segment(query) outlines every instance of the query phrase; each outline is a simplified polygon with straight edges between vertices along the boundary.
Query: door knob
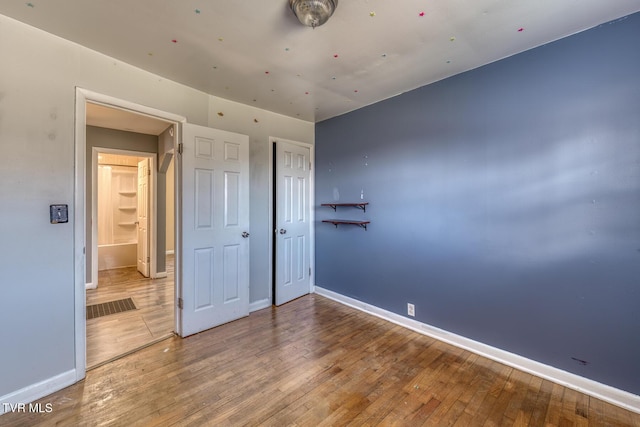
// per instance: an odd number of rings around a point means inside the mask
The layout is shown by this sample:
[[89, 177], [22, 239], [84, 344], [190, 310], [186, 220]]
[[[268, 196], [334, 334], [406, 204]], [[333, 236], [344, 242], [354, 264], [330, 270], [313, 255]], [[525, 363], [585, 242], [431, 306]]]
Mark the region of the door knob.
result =
[[249, 237], [250, 235], [251, 234], [245, 231], [243, 232], [242, 233], [242, 237], [245, 238]]
[[285, 229], [280, 229], [279, 233], [282, 234], [286, 234], [287, 232], [287, 230]]

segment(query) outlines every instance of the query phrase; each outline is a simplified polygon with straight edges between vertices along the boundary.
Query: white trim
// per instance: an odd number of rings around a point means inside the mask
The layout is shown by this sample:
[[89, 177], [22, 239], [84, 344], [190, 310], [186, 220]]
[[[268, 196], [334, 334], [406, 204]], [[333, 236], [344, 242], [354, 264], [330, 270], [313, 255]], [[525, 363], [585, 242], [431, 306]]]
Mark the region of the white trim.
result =
[[86, 206], [85, 197], [86, 169], [86, 102], [91, 95], [82, 89], [76, 88], [75, 131], [75, 168], [74, 173], [75, 177], [74, 200], [74, 282], [75, 340], [75, 381], [81, 381], [86, 375], [86, 250], [85, 244], [86, 224]]
[[[186, 119], [174, 125], [174, 172], [173, 176], [174, 182], [174, 202], [173, 206], [174, 212], [174, 279], [175, 283], [174, 292], [174, 296], [175, 306], [178, 307], [182, 301], [182, 255], [182, 158], [179, 148], [183, 142], [183, 135]], [[178, 336], [182, 336], [183, 332], [182, 321], [182, 309], [175, 309], [174, 322], [174, 331]]]
[[260, 300], [250, 303], [249, 308], [250, 313], [270, 307], [271, 307], [272, 304], [270, 298], [265, 298], [267, 299]]
[[315, 168], [315, 146], [314, 144], [275, 137], [269, 137], [269, 170], [268, 175], [269, 197], [269, 215], [268, 260], [270, 271], [268, 280], [269, 300], [273, 302], [273, 278], [274, 274], [273, 269], [273, 238], [274, 234], [273, 213], [275, 198], [273, 187], [274, 160], [273, 156], [274, 144], [280, 141], [290, 144], [301, 146], [309, 149], [311, 167], [309, 175], [309, 197], [310, 239], [309, 264], [311, 271], [309, 279], [309, 292], [313, 294], [315, 285]]
[[[85, 189], [86, 163], [86, 103], [89, 102], [153, 117], [175, 125], [177, 129], [181, 124], [186, 122], [186, 118], [181, 116], [98, 93], [76, 87], [75, 123], [74, 206], [73, 212], [74, 224], [74, 278], [75, 360], [75, 368], [72, 372], [75, 376], [75, 382], [82, 380], [86, 375], [86, 259], [85, 242], [86, 212]], [[175, 287], [177, 296], [179, 295], [180, 279], [176, 273]], [[55, 381], [55, 389], [48, 389], [49, 393], [65, 387], [70, 384], [59, 386]], [[176, 327], [178, 326], [179, 313], [174, 308]]]
[[640, 396], [586, 378], [521, 356], [441, 329], [397, 314], [321, 287], [315, 286], [315, 293], [351, 307], [444, 342], [517, 369], [548, 380], [566, 387], [591, 396], [636, 413], [640, 413]]
[[[77, 374], [74, 369], [68, 371], [38, 383], [33, 384], [4, 396], [0, 396], [0, 403], [13, 404], [22, 403], [27, 404], [46, 396], [56, 391], [64, 388], [75, 383], [76, 381]], [[6, 412], [4, 404], [0, 404], [0, 415]]]
[[[98, 222], [97, 218], [98, 212], [98, 172], [99, 168], [97, 163], [99, 154], [95, 147], [92, 149], [91, 160], [91, 177], [91, 189], [92, 197], [90, 202], [91, 206], [90, 210], [91, 214], [91, 257], [90, 261], [91, 269], [91, 282], [96, 290], [98, 286], [99, 268], [98, 243], [99, 238], [98, 235]], [[89, 202], [85, 197], [85, 203]]]
[[167, 250], [165, 254], [168, 255], [174, 255], [174, 250]]

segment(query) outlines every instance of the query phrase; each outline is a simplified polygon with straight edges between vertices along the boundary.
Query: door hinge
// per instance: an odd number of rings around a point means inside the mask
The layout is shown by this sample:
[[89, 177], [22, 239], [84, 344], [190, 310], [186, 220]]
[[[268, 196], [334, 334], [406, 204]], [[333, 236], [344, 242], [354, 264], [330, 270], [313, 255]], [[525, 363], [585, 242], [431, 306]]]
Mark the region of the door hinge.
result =
[[151, 173], [151, 171], [149, 168], [148, 170], [148, 174], [150, 177]]
[[178, 298], [178, 307], [179, 309], [183, 309], [184, 307], [183, 300], [182, 298]]
[[183, 143], [179, 143], [178, 146], [178, 154], [182, 154], [183, 152]]
[[311, 267], [309, 267], [309, 276], [311, 276]]
[[309, 168], [310, 172], [312, 168], [312, 165], [310, 161], [309, 163]]
[[147, 257], [147, 263], [151, 262], [150, 261], [150, 257]]

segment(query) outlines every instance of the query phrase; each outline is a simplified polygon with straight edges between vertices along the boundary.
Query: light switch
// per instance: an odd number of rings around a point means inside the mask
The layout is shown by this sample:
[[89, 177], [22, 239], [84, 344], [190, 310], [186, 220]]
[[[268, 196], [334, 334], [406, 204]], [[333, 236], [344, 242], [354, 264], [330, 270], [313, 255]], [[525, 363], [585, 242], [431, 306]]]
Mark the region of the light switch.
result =
[[60, 204], [56, 205], [50, 205], [50, 220], [51, 224], [66, 223], [68, 222], [68, 205], [64, 204]]

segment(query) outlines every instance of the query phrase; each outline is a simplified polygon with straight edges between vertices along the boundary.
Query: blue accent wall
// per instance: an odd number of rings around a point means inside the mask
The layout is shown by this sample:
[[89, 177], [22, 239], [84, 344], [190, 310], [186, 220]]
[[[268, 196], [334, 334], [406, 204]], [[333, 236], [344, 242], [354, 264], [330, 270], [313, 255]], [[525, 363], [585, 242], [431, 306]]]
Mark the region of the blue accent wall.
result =
[[[636, 394], [640, 392], [640, 116], [640, 13], [592, 29], [317, 124], [316, 129], [316, 285], [405, 316], [408, 302], [416, 305], [416, 320]], [[320, 221], [331, 218], [371, 220], [368, 230], [346, 225], [335, 227]], [[361, 196], [370, 204], [366, 212], [353, 208], [338, 208], [337, 212], [319, 204], [330, 202], [361, 202]]]

